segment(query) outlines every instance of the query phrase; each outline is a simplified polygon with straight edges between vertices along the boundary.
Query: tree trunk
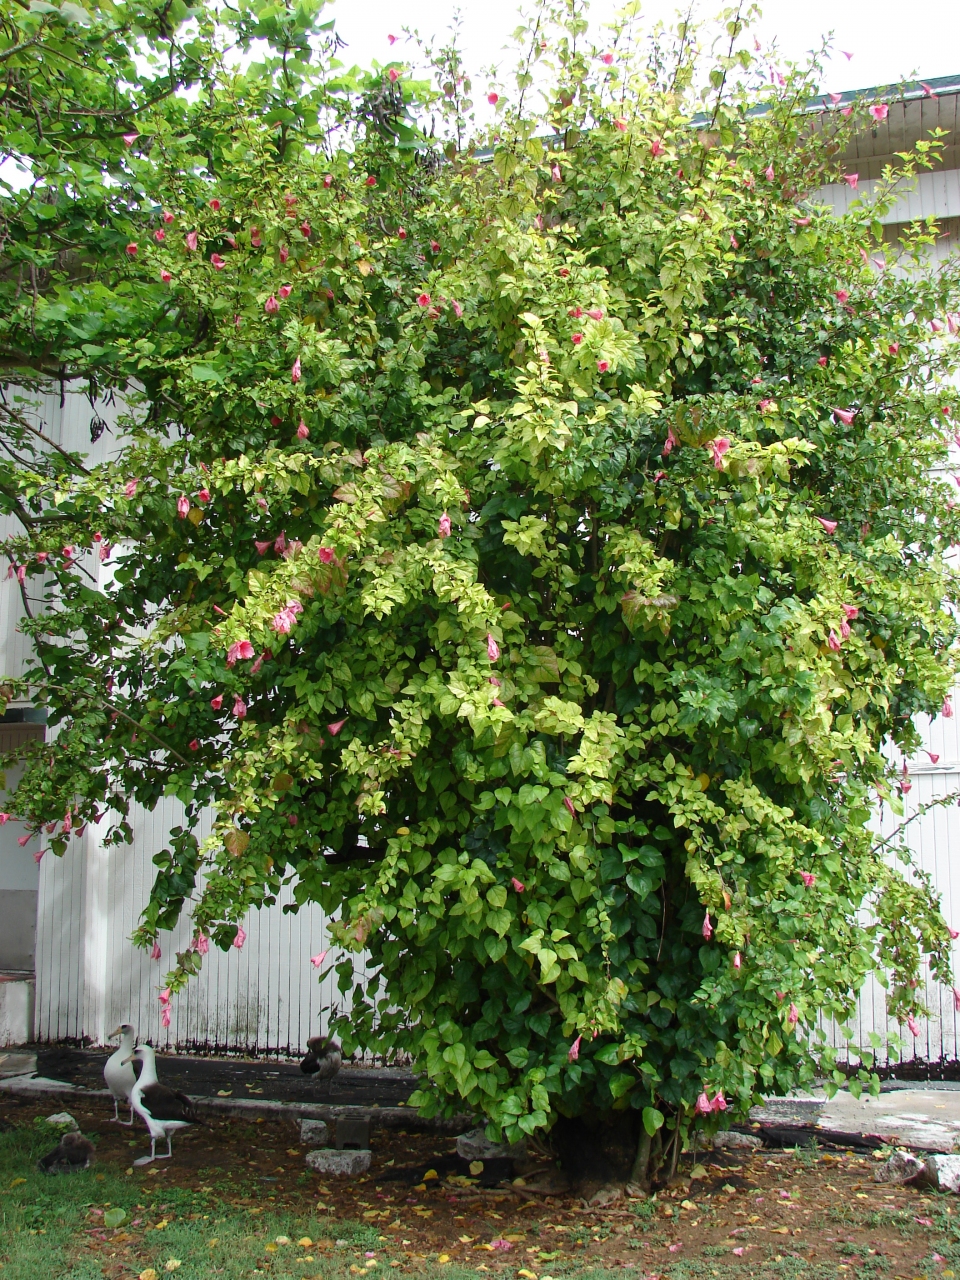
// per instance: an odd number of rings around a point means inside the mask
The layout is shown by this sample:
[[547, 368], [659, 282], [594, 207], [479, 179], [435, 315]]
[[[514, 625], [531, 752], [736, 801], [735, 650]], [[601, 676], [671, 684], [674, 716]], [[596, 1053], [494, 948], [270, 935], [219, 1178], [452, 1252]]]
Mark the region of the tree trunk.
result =
[[559, 1117], [551, 1133], [551, 1142], [562, 1169], [581, 1192], [588, 1194], [602, 1186], [613, 1184], [623, 1185], [633, 1180], [644, 1137], [647, 1145], [646, 1153], [649, 1158], [650, 1139], [645, 1134], [637, 1110], [614, 1112], [592, 1112], [576, 1117]]

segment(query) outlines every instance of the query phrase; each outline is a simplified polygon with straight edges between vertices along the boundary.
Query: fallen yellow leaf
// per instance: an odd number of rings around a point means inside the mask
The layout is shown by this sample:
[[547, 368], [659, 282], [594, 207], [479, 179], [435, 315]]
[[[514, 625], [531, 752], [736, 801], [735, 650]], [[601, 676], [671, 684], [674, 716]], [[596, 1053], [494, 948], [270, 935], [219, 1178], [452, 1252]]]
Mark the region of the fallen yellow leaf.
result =
[[164, 1268], [166, 1272], [172, 1272], [178, 1269], [182, 1264], [181, 1260], [173, 1258], [167, 1260]]
[[313, 1242], [311, 1238], [307, 1237], [301, 1237], [297, 1242], [299, 1247], [307, 1248], [311, 1246]]
[[469, 1167], [470, 1175], [477, 1176], [482, 1173], [484, 1169], [484, 1165], [483, 1161], [475, 1160], [470, 1163]]
[[216, 1246], [219, 1242], [219, 1238], [213, 1238], [208, 1241], [208, 1247], [212, 1248]]
[[27, 1179], [22, 1177], [16, 1178], [9, 1184], [11, 1188], [16, 1186], [21, 1185], [26, 1183]]
[[439, 1175], [436, 1170], [430, 1168], [423, 1176], [423, 1182], [434, 1179], [437, 1179]]
[[537, 1276], [532, 1272], [526, 1269], [520, 1269], [516, 1274], [523, 1280], [538, 1280]]
[[448, 1263], [450, 1260], [450, 1256], [447, 1254], [440, 1254], [437, 1259], [439, 1263]]
[[138, 1280], [158, 1280], [158, 1274], [154, 1268], [150, 1267], [139, 1273]]
[[461, 1235], [459, 1238], [460, 1242], [465, 1243], [471, 1243], [474, 1238], [466, 1235]]
[[274, 1252], [278, 1251], [278, 1245], [272, 1242], [265, 1245], [265, 1251], [270, 1252]]
[[156, 1223], [154, 1227], [155, 1230], [161, 1230], [165, 1229], [168, 1225], [168, 1220], [162, 1219]]

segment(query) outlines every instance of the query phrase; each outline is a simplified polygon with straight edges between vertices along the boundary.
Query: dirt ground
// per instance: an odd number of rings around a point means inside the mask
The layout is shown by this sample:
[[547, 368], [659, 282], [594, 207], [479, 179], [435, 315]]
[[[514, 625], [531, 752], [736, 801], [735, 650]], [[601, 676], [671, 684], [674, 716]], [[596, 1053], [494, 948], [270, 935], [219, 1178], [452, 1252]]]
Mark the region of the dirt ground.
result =
[[[306, 1169], [297, 1129], [290, 1119], [237, 1120], [220, 1117], [174, 1138], [174, 1159], [135, 1169], [131, 1161], [149, 1149], [143, 1127], [123, 1128], [109, 1122], [107, 1105], [86, 1103], [66, 1107], [97, 1145], [96, 1179], [121, 1174], [140, 1197], [145, 1212], [121, 1232], [98, 1231], [95, 1215], [83, 1249], [103, 1264], [105, 1276], [130, 1277], [142, 1246], [176, 1217], [177, 1207], [163, 1207], [165, 1193], [186, 1209], [192, 1192], [212, 1209], [220, 1205], [251, 1214], [284, 1210], [329, 1225], [329, 1235], [314, 1240], [312, 1256], [319, 1261], [337, 1246], [340, 1220], [368, 1225], [376, 1231], [381, 1264], [403, 1271], [448, 1264], [535, 1280], [593, 1270], [635, 1269], [646, 1280], [656, 1276], [879, 1276], [893, 1280], [952, 1275], [960, 1262], [960, 1200], [874, 1182], [877, 1159], [853, 1153], [825, 1153], [815, 1150], [704, 1155], [697, 1166], [685, 1164], [675, 1185], [649, 1199], [622, 1200], [595, 1211], [571, 1195], [543, 1197], [516, 1183], [485, 1189], [450, 1170], [455, 1141], [444, 1136], [373, 1130], [371, 1173], [357, 1180], [324, 1179]], [[28, 1125], [64, 1105], [7, 1098], [0, 1100], [0, 1124]]]

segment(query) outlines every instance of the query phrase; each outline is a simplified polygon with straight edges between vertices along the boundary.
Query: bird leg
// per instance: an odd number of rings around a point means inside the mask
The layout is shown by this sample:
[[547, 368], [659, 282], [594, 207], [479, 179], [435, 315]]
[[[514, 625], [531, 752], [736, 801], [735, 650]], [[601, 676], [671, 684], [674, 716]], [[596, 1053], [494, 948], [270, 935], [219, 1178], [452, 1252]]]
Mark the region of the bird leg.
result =
[[172, 1158], [172, 1152], [171, 1135], [167, 1135], [168, 1150], [165, 1156], [155, 1157], [160, 1159], [167, 1158]]
[[[134, 1111], [131, 1103], [130, 1110], [130, 1118], [127, 1122], [119, 1121], [118, 1112], [116, 1118], [118, 1123], [125, 1126], [132, 1126], [134, 1121]], [[115, 1099], [115, 1109], [117, 1105]]]
[[114, 1097], [115, 1114], [113, 1118], [114, 1122], [120, 1123], [119, 1120], [118, 1101], [116, 1097]]
[[134, 1165], [139, 1167], [152, 1162], [157, 1158], [155, 1152], [155, 1140], [151, 1134], [151, 1153], [149, 1157], [141, 1157], [134, 1161]]

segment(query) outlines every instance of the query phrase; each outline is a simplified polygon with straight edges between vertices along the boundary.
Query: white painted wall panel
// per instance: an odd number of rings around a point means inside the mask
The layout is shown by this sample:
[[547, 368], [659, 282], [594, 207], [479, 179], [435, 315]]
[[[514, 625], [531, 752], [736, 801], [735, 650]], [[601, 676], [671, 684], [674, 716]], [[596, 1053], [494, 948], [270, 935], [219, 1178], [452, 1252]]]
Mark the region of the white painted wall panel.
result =
[[[897, 199], [887, 212], [880, 215], [879, 221], [884, 225], [902, 224], [929, 217], [946, 218], [960, 217], [960, 170], [953, 169], [939, 172], [923, 172], [914, 179], [901, 181], [897, 189]], [[856, 201], [869, 205], [880, 180], [866, 179], [859, 182], [856, 191], [845, 183], [826, 185], [811, 196], [813, 201], [825, 204], [838, 216], [848, 212]]]

